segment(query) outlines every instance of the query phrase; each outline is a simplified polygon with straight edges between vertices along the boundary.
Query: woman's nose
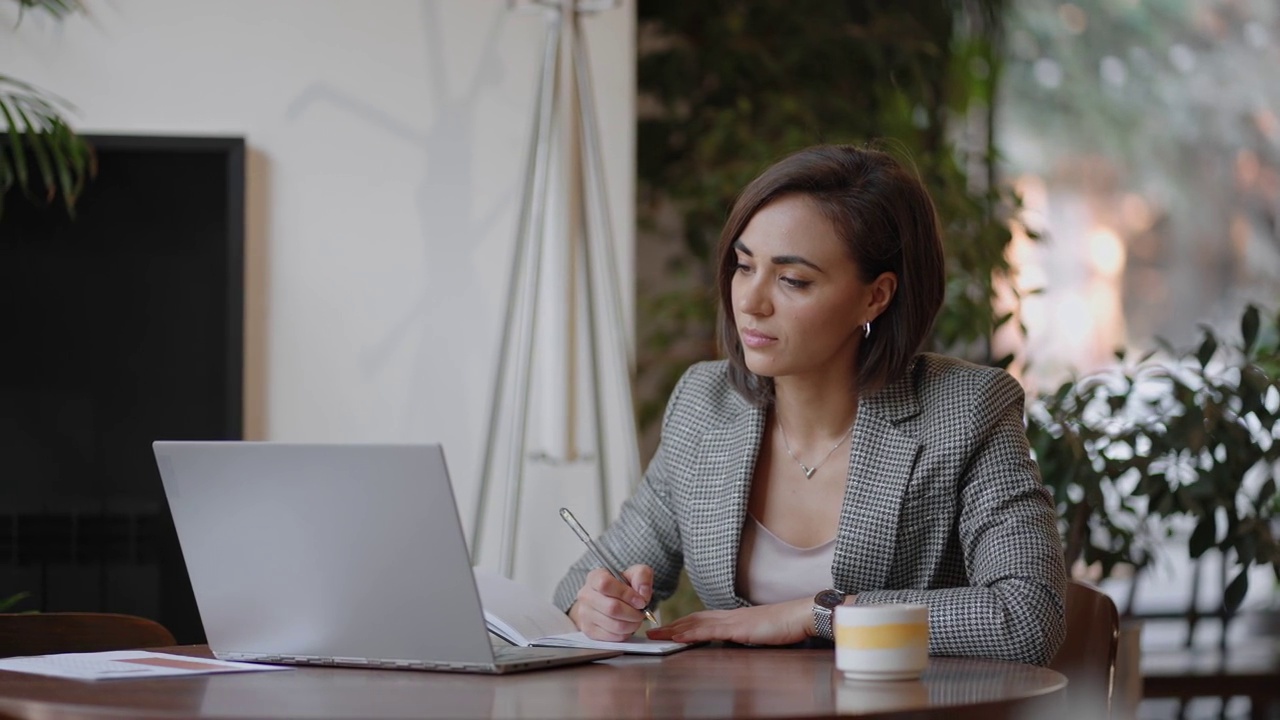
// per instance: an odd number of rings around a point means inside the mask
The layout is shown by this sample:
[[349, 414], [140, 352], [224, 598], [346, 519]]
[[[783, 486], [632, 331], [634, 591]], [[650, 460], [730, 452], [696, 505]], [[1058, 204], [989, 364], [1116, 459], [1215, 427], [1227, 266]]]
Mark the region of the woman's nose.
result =
[[741, 312], [752, 315], [765, 315], [769, 313], [771, 305], [766, 286], [762, 278], [757, 275], [753, 277], [740, 278], [738, 290], [738, 308]]

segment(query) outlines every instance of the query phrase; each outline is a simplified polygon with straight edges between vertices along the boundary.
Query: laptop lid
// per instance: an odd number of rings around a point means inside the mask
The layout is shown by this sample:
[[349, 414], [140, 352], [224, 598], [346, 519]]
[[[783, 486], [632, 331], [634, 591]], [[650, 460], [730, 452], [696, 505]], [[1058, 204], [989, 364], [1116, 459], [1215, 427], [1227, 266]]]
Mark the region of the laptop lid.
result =
[[159, 442], [154, 443], [155, 455], [210, 648], [220, 657], [290, 661], [330, 657], [338, 664], [362, 664], [371, 659], [447, 669], [484, 668], [495, 663], [442, 450], [439, 445], [317, 445], [247, 442]]

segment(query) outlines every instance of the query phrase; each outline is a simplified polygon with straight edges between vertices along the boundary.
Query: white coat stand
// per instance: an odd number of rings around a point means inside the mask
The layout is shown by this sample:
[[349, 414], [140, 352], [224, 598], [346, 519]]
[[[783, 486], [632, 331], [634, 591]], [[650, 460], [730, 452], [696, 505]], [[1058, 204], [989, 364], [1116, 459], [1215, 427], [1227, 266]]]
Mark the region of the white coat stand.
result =
[[[528, 462], [559, 464], [590, 462], [596, 464], [600, 518], [607, 519], [611, 505], [608, 454], [611, 438], [627, 457], [627, 488], [633, 487], [639, 476], [639, 453], [630, 384], [632, 350], [624, 318], [587, 53], [580, 29], [581, 16], [614, 8], [616, 0], [525, 0], [512, 5], [537, 9], [546, 15], [547, 28], [500, 347], [470, 546], [473, 563], [479, 564], [487, 514], [502, 512], [500, 572], [513, 577], [523, 487]], [[529, 451], [531, 376], [539, 327], [548, 317], [565, 318], [563, 435], [555, 452]], [[566, 259], [564, 302], [538, 312], [548, 293], [540, 290], [548, 232], [550, 183], [556, 137], [567, 138], [561, 146], [561, 176], [567, 179], [567, 204], [564, 231], [553, 236], [553, 257]], [[590, 381], [590, 431], [594, 436], [594, 453], [579, 448], [579, 357], [583, 354]], [[579, 336], [584, 336], [586, 348], [578, 347]], [[502, 505], [490, 507], [496, 496]]]

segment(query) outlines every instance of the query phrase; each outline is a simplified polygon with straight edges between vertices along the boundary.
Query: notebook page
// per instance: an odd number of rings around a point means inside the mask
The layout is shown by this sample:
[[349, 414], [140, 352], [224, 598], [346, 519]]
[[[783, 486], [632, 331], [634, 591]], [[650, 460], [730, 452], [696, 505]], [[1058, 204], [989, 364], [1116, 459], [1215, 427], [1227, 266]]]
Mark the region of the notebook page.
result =
[[613, 642], [594, 640], [579, 631], [571, 633], [539, 638], [534, 644], [539, 646], [615, 650], [631, 654], [667, 654], [692, 647], [690, 644], [672, 641], [651, 640], [642, 636], [634, 636], [624, 641]]
[[530, 646], [537, 638], [576, 632], [573, 621], [550, 602], [535, 595], [528, 587], [497, 574], [475, 567], [474, 573], [486, 621], [492, 631], [516, 645]]
[[670, 641], [651, 640], [640, 635], [621, 642], [600, 641], [589, 638], [577, 629], [572, 620], [551, 603], [539, 597], [527, 587], [500, 575], [478, 568], [473, 568], [487, 625], [492, 632], [516, 645], [614, 650], [635, 654], [663, 655], [685, 649], [692, 645]]

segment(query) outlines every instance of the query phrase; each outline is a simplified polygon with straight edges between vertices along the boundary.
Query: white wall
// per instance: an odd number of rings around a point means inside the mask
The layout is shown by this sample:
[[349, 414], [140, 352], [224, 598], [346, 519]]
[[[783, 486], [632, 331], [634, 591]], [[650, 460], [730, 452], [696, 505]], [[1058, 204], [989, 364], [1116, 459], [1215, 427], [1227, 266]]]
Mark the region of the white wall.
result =
[[[29, 81], [70, 100], [78, 109], [74, 124], [84, 133], [245, 135], [249, 148], [246, 328], [246, 435], [251, 438], [304, 441], [440, 441], [445, 446], [465, 523], [470, 523], [515, 231], [544, 25], [538, 11], [510, 11], [506, 0], [84, 0], [91, 13], [59, 24], [32, 12], [15, 31], [9, 2], [0, 11], [0, 72]], [[634, 156], [634, 4], [628, 0], [619, 8], [584, 20], [601, 119], [610, 204], [625, 277], [631, 276]], [[528, 534], [545, 530], [566, 540], [544, 565], [563, 568], [573, 538], [552, 517], [524, 523]], [[553, 579], [537, 574], [533, 582], [546, 588]]]

